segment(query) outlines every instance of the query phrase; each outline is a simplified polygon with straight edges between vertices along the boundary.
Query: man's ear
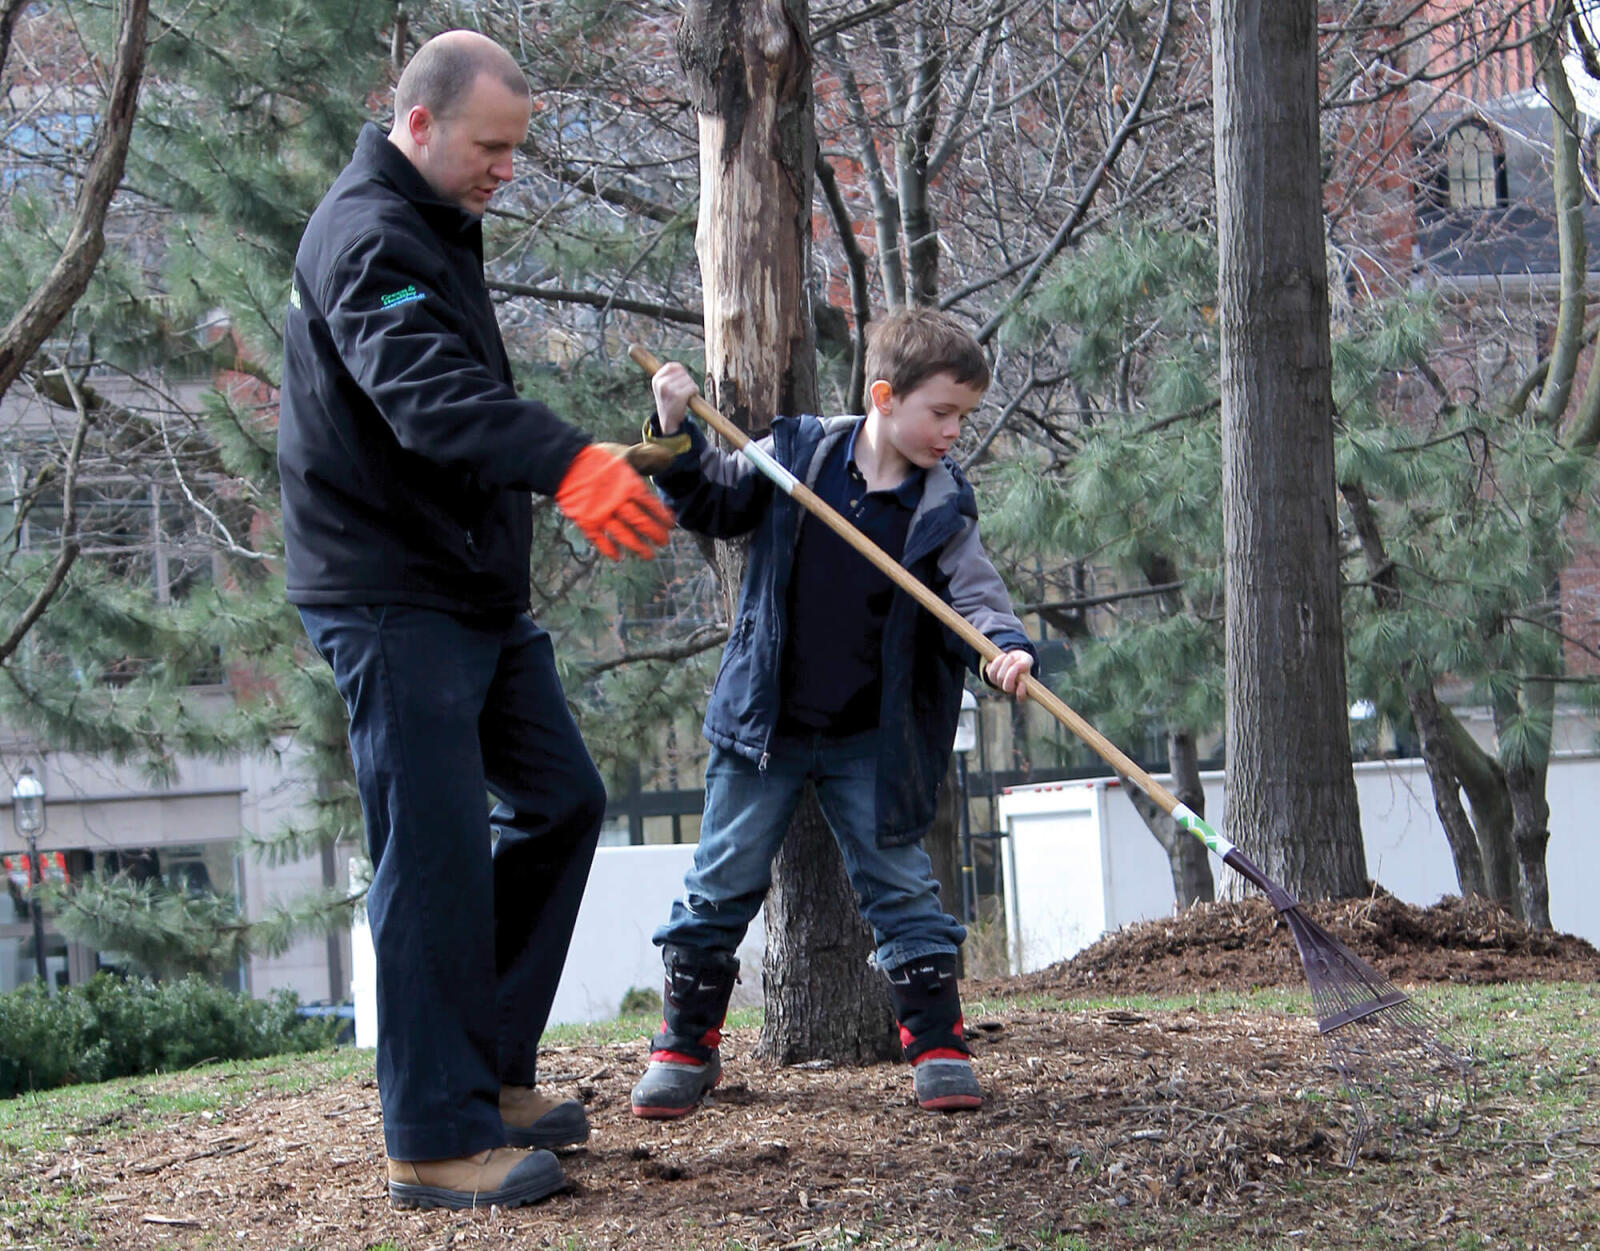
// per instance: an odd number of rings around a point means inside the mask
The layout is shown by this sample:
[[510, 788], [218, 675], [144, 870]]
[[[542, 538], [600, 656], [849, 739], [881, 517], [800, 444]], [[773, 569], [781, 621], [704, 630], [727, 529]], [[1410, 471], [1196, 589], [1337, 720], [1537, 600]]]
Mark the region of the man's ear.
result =
[[426, 106], [419, 104], [413, 106], [409, 111], [405, 121], [407, 132], [413, 144], [418, 148], [425, 147], [431, 140], [435, 120]]
[[874, 406], [879, 410], [886, 413], [890, 410], [894, 398], [892, 386], [887, 380], [877, 379], [870, 384], [868, 391]]

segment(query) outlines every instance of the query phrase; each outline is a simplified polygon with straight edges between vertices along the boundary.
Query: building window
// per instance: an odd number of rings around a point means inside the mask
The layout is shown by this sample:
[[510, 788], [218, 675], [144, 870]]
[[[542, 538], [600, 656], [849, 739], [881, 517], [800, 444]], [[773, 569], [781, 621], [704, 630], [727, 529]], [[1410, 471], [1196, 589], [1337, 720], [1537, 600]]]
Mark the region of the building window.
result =
[[1505, 205], [1509, 200], [1503, 147], [1496, 132], [1481, 122], [1466, 122], [1450, 131], [1443, 144], [1443, 160], [1437, 191], [1440, 206], [1452, 210], [1489, 209]]

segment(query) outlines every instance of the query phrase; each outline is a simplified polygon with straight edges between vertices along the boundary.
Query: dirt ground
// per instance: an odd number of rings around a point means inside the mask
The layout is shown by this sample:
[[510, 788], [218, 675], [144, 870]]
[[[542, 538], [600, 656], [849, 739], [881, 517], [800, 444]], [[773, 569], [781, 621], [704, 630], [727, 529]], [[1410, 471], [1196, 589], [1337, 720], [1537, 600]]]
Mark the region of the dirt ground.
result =
[[[642, 1123], [628, 1113], [628, 1092], [643, 1059], [642, 1044], [548, 1048], [541, 1060], [541, 1081], [585, 1100], [594, 1129], [589, 1145], [563, 1155], [571, 1189], [531, 1210], [397, 1213], [386, 1202], [379, 1109], [373, 1081], [360, 1076], [300, 1094], [261, 1092], [222, 1109], [119, 1135], [84, 1124], [58, 1155], [37, 1157], [20, 1178], [25, 1187], [82, 1195], [80, 1231], [48, 1241], [8, 1218], [0, 1243], [118, 1248], [463, 1247], [898, 1247], [1373, 1246], [1600, 1245], [1600, 1163], [1577, 1204], [1513, 1158], [1450, 1157], [1454, 1130], [1365, 1154], [1357, 1170], [1385, 1170], [1383, 1184], [1359, 1186], [1341, 1165], [1347, 1147], [1339, 1100], [1309, 1018], [1270, 1011], [1214, 1014], [1071, 1008], [1070, 996], [1304, 984], [1290, 938], [1264, 903], [1218, 904], [1112, 935], [1066, 964], [1023, 978], [966, 984], [965, 995], [1030, 1004], [1034, 995], [1069, 996], [1069, 1003], [968, 1015], [967, 1026], [988, 1100], [980, 1112], [946, 1117], [917, 1110], [904, 1067], [772, 1069], [751, 1059], [755, 1031], [729, 1032], [725, 1080], [707, 1107], [680, 1123]], [[1577, 939], [1532, 933], [1489, 906], [1452, 901], [1419, 910], [1384, 898], [1313, 910], [1326, 926], [1397, 982], [1600, 980], [1600, 952]], [[1458, 1199], [1417, 1210], [1430, 1158], [1462, 1176]], [[1506, 1207], [1505, 1169], [1528, 1172], [1523, 1202]], [[1471, 1182], [1489, 1169], [1497, 1181], [1475, 1201]], [[4, 1190], [19, 1180], [15, 1161], [0, 1161]]]

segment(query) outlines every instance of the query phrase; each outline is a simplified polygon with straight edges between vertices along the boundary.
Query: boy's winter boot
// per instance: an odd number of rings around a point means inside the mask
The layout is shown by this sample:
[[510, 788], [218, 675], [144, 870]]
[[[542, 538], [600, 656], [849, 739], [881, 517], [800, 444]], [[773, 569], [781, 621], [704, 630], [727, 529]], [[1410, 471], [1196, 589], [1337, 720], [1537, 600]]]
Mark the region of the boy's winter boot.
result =
[[939, 954], [920, 957], [887, 971], [893, 1004], [906, 1060], [913, 1065], [914, 1091], [919, 1107], [944, 1112], [981, 1107], [982, 1094], [971, 1064], [970, 1051], [964, 1040], [954, 954]]
[[704, 952], [667, 944], [663, 949], [665, 972], [661, 1031], [652, 1038], [648, 1067], [630, 1095], [633, 1115], [646, 1119], [669, 1119], [687, 1115], [716, 1084], [721, 1074], [719, 1047], [722, 1027], [739, 968], [738, 958], [728, 953]]

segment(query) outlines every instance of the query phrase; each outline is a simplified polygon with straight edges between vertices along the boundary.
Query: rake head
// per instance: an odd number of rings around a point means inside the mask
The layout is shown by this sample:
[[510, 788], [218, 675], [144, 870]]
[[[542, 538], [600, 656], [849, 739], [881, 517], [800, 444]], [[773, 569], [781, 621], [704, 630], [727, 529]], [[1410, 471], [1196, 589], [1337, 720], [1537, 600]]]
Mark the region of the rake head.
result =
[[1374, 1128], [1385, 1127], [1397, 1135], [1412, 1125], [1432, 1127], [1462, 1108], [1472, 1091], [1471, 1060], [1450, 1041], [1447, 1030], [1407, 993], [1400, 990], [1294, 905], [1281, 911], [1295, 939], [1308, 980], [1321, 1036], [1327, 1045], [1331, 1063], [1351, 1099], [1355, 1117], [1347, 1163], [1351, 1165]]
[[1400, 990], [1304, 912], [1292, 897], [1235, 848], [1223, 860], [1265, 892], [1292, 932], [1310, 988], [1321, 1035], [1328, 1048], [1330, 1061], [1350, 1098], [1355, 1117], [1346, 1165], [1353, 1165], [1362, 1146], [1376, 1128], [1385, 1127], [1396, 1136], [1412, 1125], [1433, 1126], [1462, 1107], [1472, 1094], [1472, 1060], [1449, 1039], [1448, 1031], [1406, 992]]

